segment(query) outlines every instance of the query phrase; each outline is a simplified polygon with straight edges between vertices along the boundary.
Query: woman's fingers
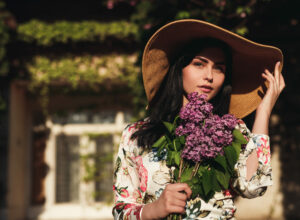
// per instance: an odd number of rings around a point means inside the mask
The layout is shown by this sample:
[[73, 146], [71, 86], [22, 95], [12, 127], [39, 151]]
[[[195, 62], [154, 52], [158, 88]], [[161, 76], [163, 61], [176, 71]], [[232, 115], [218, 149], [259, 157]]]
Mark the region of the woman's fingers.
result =
[[267, 69], [266, 68], [263, 74], [262, 72], [262, 77], [266, 80], [268, 81], [269, 85], [266, 93], [260, 105], [259, 105], [257, 110], [266, 113], [268, 113], [269, 116], [280, 94], [285, 86], [284, 78], [283, 77], [281, 72], [280, 71], [280, 61], [275, 64], [274, 70], [274, 74], [273, 74]]
[[168, 184], [165, 189], [164, 192], [165, 201], [165, 205], [167, 212], [171, 213], [173, 212], [182, 213], [185, 211], [185, 207], [187, 199], [191, 197], [192, 192], [188, 184], [184, 183], [175, 183], [173, 184]]
[[174, 197], [179, 200], [184, 201], [186, 201], [188, 199], [188, 195], [184, 192], [186, 191], [180, 191], [182, 192], [178, 192], [174, 193]]
[[170, 205], [169, 207], [166, 207], [167, 211], [169, 214], [172, 213], [184, 213], [185, 212], [185, 208], [181, 206]]
[[282, 91], [285, 87], [285, 82], [282, 74], [280, 74], [280, 91]]
[[274, 90], [274, 88], [275, 84], [274, 86], [274, 80], [272, 80], [272, 76], [269, 75], [271, 74], [264, 72], [266, 73], [262, 73], [262, 77], [266, 79], [269, 83], [269, 87], [267, 91], [267, 93], [271, 93], [269, 92]]
[[189, 199], [192, 193], [192, 191], [188, 185], [189, 184], [183, 183], [177, 183], [175, 184], [169, 184], [166, 186], [170, 188], [170, 190], [178, 191], [176, 192], [184, 191]]
[[276, 83], [278, 86], [279, 89], [280, 87], [280, 62], [278, 62], [280, 61], [276, 62], [274, 70], [274, 75]]
[[173, 197], [171, 201], [170, 199], [170, 203], [174, 206], [176, 206], [183, 207], [184, 208], [186, 204], [186, 200], [182, 200], [175, 197], [174, 199]]
[[267, 90], [271, 93], [273, 93], [274, 91], [275, 95], [278, 95], [279, 86], [279, 82], [277, 82], [273, 74], [267, 69], [266, 68], [264, 75], [265, 73], [265, 78], [268, 80], [269, 84], [269, 90]]

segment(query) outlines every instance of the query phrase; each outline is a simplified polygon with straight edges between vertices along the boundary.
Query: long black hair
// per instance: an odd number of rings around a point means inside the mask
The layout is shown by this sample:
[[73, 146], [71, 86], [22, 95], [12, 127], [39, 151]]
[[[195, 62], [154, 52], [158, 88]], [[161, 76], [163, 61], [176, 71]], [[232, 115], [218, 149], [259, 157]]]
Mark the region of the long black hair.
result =
[[182, 69], [188, 65], [199, 52], [206, 48], [216, 47], [223, 50], [225, 57], [226, 67], [225, 80], [218, 94], [210, 101], [214, 106], [214, 113], [219, 115], [228, 114], [231, 91], [232, 54], [229, 46], [225, 43], [219, 40], [211, 38], [202, 38], [190, 42], [175, 56], [166, 75], [157, 92], [148, 105], [148, 118], [131, 137], [133, 139], [137, 138], [138, 146], [145, 148], [150, 148], [156, 140], [166, 132], [163, 121], [172, 122], [178, 114], [183, 104], [183, 95], [184, 93], [182, 75]]

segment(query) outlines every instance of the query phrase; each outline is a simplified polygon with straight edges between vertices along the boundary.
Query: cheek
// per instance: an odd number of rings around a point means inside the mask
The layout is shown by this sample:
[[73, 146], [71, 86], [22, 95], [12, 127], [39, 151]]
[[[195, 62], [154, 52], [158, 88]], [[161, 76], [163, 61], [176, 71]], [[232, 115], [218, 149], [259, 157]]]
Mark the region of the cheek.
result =
[[218, 76], [214, 78], [215, 83], [216, 87], [221, 88], [225, 80], [225, 75], [218, 75]]
[[184, 68], [182, 72], [182, 75], [183, 87], [185, 91], [185, 92], [189, 93], [192, 92], [197, 83], [196, 83], [199, 79], [198, 80], [197, 74], [196, 74], [188, 68]]

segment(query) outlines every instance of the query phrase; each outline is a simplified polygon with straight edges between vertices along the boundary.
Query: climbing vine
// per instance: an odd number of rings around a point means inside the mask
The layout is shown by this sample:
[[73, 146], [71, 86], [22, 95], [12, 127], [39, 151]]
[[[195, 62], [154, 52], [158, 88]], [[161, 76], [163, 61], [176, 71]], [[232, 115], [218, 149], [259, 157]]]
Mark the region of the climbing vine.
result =
[[70, 54], [60, 58], [52, 59], [46, 56], [37, 56], [25, 65], [30, 75], [30, 79], [29, 88], [31, 92], [35, 93], [39, 92], [41, 95], [41, 103], [44, 110], [46, 111], [49, 97], [49, 86], [54, 83], [70, 85], [70, 90], [76, 90], [78, 86], [84, 84], [92, 89], [106, 82], [118, 82], [119, 84], [123, 83], [133, 90], [135, 86], [137, 76], [141, 70], [136, 65], [137, 54], [126, 55], [114, 54], [103, 56], [93, 56], [89, 55], [81, 56], [75, 56]]
[[136, 41], [138, 34], [138, 27], [135, 23], [131, 23], [126, 21], [116, 21], [104, 23], [93, 21], [69, 22], [71, 21], [59, 21], [52, 23], [48, 23], [38, 20], [33, 19], [26, 23], [20, 24], [17, 29], [18, 39], [25, 42], [30, 43], [35, 43], [40, 46], [52, 46], [57, 43], [61, 43], [63, 44], [73, 42], [71, 43], [84, 42], [104, 42], [107, 38], [112, 37], [116, 39], [123, 40], [130, 38]]
[[[86, 183], [103, 184], [107, 183], [112, 185], [112, 180], [113, 176], [112, 171], [113, 158], [115, 153], [113, 149], [116, 147], [113, 147], [108, 151], [103, 150], [100, 152], [85, 153], [81, 154], [81, 163], [83, 167], [84, 174], [83, 177], [83, 181]], [[101, 201], [109, 204], [113, 202], [113, 194], [111, 190], [94, 190], [91, 195], [94, 199], [101, 198]], [[112, 133], [92, 133], [88, 134], [83, 134], [88, 137], [88, 141], [86, 145], [81, 147], [88, 148], [91, 146], [92, 142], [98, 139], [105, 142], [105, 139], [108, 140], [112, 137]], [[119, 133], [115, 135], [120, 135]]]

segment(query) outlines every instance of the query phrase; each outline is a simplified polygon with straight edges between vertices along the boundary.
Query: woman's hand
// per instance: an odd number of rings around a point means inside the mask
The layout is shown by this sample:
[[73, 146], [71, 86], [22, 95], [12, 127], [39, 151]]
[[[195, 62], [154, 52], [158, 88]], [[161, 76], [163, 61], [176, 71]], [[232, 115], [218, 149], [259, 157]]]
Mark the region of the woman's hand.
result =
[[[165, 188], [161, 195], [157, 200], [152, 203], [145, 205], [142, 211], [142, 220], [153, 219], [160, 219], [165, 217], [172, 213], [184, 213], [185, 211], [185, 207], [187, 199], [191, 196], [192, 192], [189, 186], [185, 183], [175, 183], [173, 184], [168, 184]], [[183, 190], [186, 193], [182, 193]]]
[[273, 108], [279, 96], [283, 89], [284, 89], [285, 85], [284, 79], [280, 71], [280, 62], [276, 62], [274, 70], [274, 75], [268, 70], [266, 69], [264, 73], [262, 73], [262, 77], [266, 79], [269, 83], [269, 87], [262, 101], [258, 107], [256, 112], [263, 112], [266, 116], [270, 116]]
[[[268, 135], [269, 126], [269, 119], [273, 108], [280, 94], [284, 88], [285, 84], [284, 79], [280, 71], [280, 62], [276, 62], [274, 70], [274, 75], [270, 73], [270, 71], [266, 69], [264, 73], [262, 73], [262, 77], [266, 79], [269, 83], [269, 87], [262, 101], [256, 110], [256, 114], [255, 119], [252, 130], [252, 133], [260, 134], [264, 134]], [[246, 163], [247, 169], [247, 180], [249, 180], [256, 171], [258, 167], [258, 159], [256, 151], [253, 151], [249, 156]]]
[[255, 133], [260, 134], [264, 134], [268, 135], [268, 129], [269, 119], [273, 108], [279, 96], [283, 89], [284, 89], [285, 85], [284, 79], [280, 71], [280, 62], [276, 62], [274, 70], [274, 75], [268, 70], [266, 69], [264, 73], [262, 73], [262, 77], [266, 79], [269, 83], [269, 87], [262, 101], [256, 110], [256, 114], [255, 119], [253, 126], [252, 132]]

